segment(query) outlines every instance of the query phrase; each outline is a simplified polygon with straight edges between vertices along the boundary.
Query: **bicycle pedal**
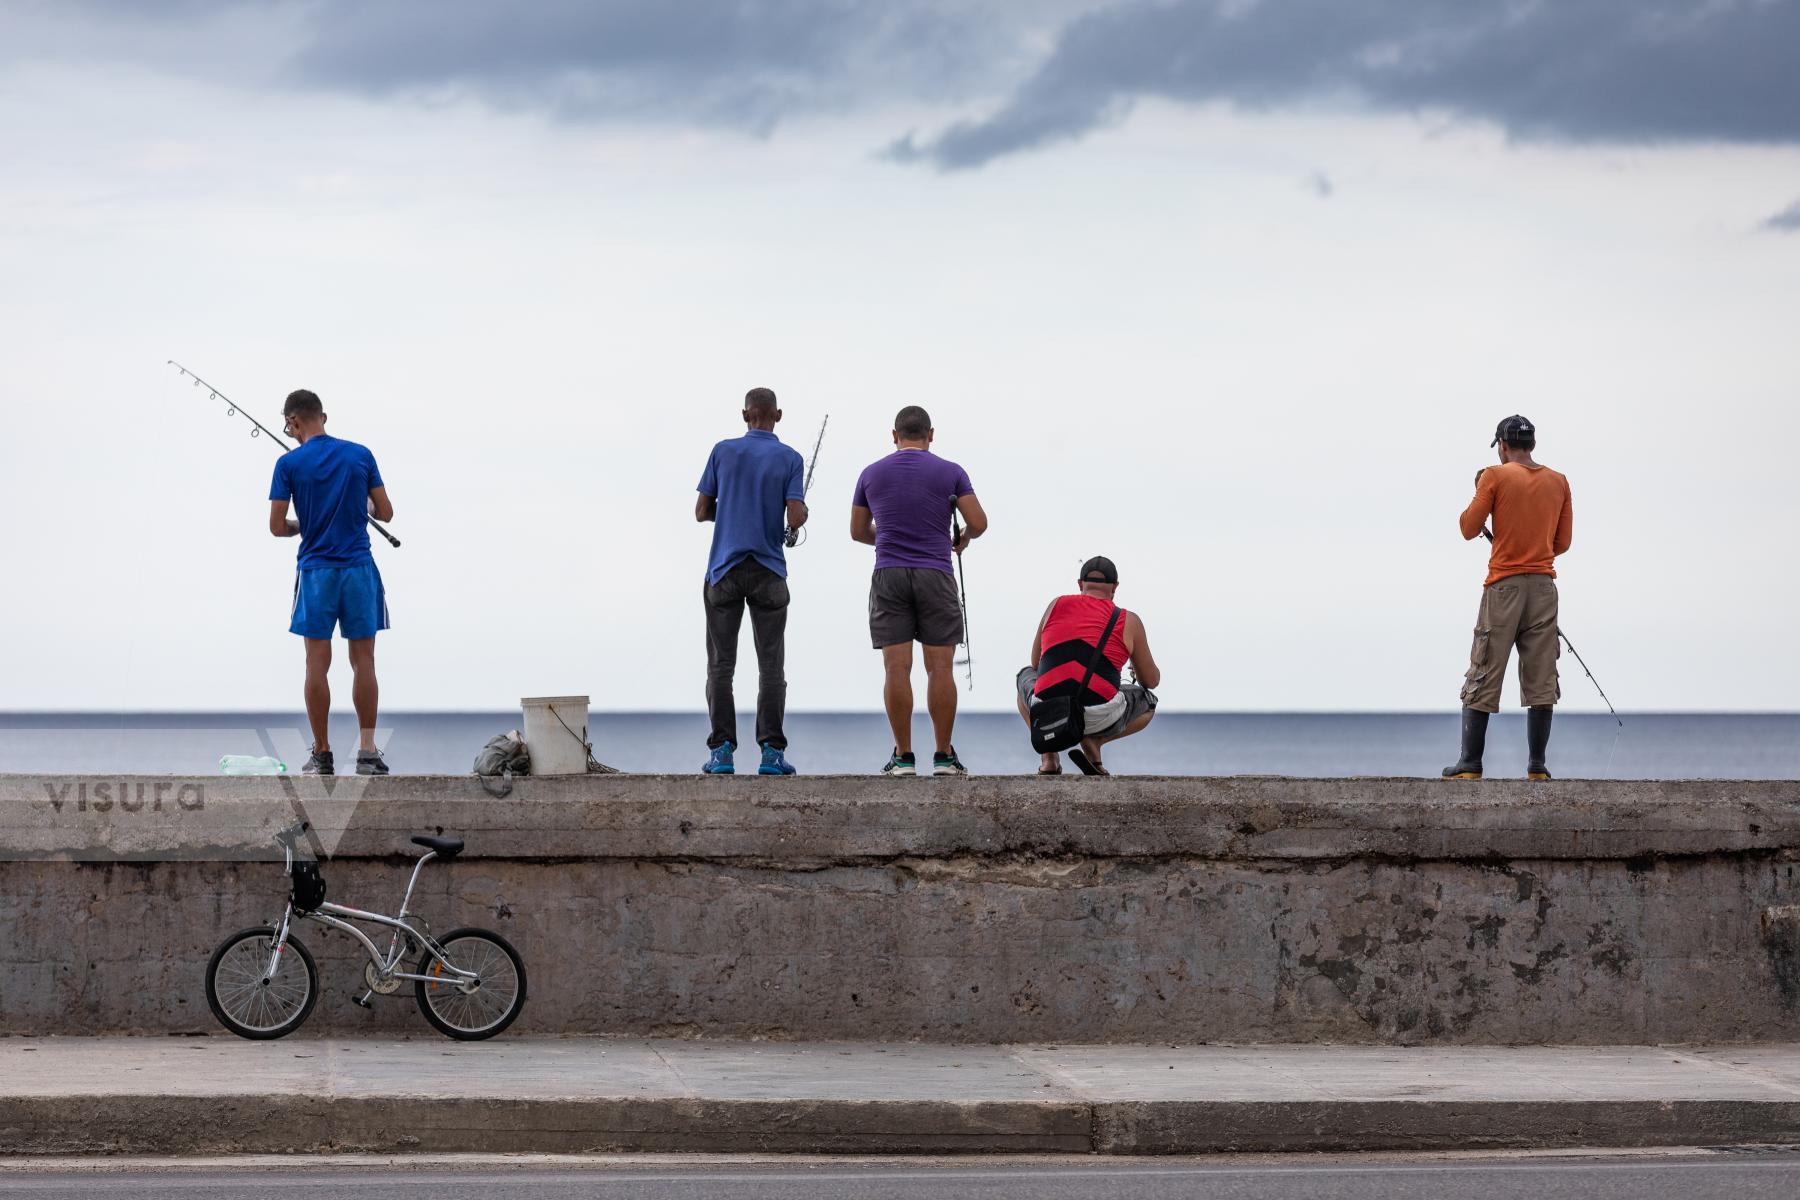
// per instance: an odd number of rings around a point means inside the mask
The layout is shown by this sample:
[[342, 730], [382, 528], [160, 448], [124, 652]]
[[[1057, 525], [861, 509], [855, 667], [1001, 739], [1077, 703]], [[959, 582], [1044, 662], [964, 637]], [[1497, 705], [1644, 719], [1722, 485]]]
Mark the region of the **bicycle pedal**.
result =
[[373, 1006], [370, 999], [371, 993], [366, 993], [361, 996], [352, 997], [353, 1002], [362, 1008], [372, 1010]]

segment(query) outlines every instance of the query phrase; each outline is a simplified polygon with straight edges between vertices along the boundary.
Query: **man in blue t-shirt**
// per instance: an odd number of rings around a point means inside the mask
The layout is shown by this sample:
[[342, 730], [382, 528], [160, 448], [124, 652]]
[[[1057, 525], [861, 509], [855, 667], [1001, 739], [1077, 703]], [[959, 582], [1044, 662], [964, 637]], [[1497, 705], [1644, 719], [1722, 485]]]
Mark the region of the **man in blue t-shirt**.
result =
[[[927, 677], [927, 702], [935, 735], [934, 775], [967, 775], [951, 741], [958, 699], [953, 675], [955, 645], [966, 637], [951, 558], [987, 530], [988, 521], [963, 468], [930, 452], [935, 433], [925, 409], [909, 405], [896, 416], [893, 433], [896, 451], [865, 469], [856, 486], [851, 515], [851, 538], [877, 548], [869, 600], [872, 645], [883, 653], [885, 673], [884, 701], [895, 745], [883, 774], [907, 777], [918, 774], [911, 743], [913, 641], [921, 642]], [[953, 515], [962, 516], [961, 536], [952, 541]]]
[[747, 392], [742, 416], [748, 427], [744, 437], [722, 441], [713, 448], [699, 483], [695, 513], [697, 521], [715, 523], [703, 594], [706, 617], [708, 665], [706, 694], [711, 723], [709, 759], [702, 769], [706, 774], [733, 774], [737, 732], [733, 686], [743, 612], [748, 606], [759, 667], [756, 737], [762, 752], [758, 774], [791, 776], [796, 770], [785, 758], [785, 628], [789, 594], [784, 551], [785, 527], [798, 530], [806, 521], [803, 456], [780, 442], [773, 429], [783, 416], [772, 390], [758, 387]]
[[[372, 452], [361, 445], [331, 437], [324, 432], [327, 417], [317, 394], [304, 389], [291, 392], [284, 405], [285, 432], [300, 444], [277, 460], [270, 492], [270, 531], [275, 537], [301, 537], [289, 631], [305, 639], [306, 665], [304, 699], [314, 744], [303, 773], [329, 775], [336, 773], [329, 735], [331, 639], [338, 628], [348, 642], [353, 674], [353, 701], [361, 731], [355, 771], [360, 775], [385, 775], [389, 771], [375, 743], [378, 691], [374, 660], [374, 635], [390, 626], [383, 585], [370, 551], [367, 520], [392, 521], [393, 509]], [[287, 516], [292, 501], [299, 520]]]

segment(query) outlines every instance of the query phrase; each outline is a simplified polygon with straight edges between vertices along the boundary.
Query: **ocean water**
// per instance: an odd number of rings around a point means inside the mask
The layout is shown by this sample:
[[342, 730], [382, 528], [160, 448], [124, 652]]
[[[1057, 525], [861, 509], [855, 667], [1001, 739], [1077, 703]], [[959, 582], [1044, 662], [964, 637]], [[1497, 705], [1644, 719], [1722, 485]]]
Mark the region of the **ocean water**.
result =
[[[1434, 776], [1457, 755], [1458, 715], [1447, 713], [1160, 713], [1146, 732], [1107, 747], [1106, 766], [1119, 775]], [[275, 754], [298, 771], [309, 740], [300, 713], [0, 713], [0, 773], [214, 774], [222, 754]], [[1627, 714], [1622, 729], [1606, 714], [1559, 713], [1551, 746], [1550, 767], [1558, 777], [1800, 779], [1800, 714]], [[465, 774], [487, 738], [522, 725], [518, 712], [396, 713], [381, 718], [386, 756], [395, 773]], [[589, 734], [600, 760], [632, 772], [695, 772], [706, 757], [707, 720], [701, 713], [593, 713]], [[885, 762], [892, 742], [882, 714], [795, 713], [788, 716], [789, 757], [804, 774], [872, 774]], [[1037, 764], [1017, 714], [965, 713], [957, 721], [956, 746], [971, 771], [982, 774], [1029, 774]], [[1522, 776], [1525, 757], [1523, 712], [1513, 709], [1491, 723], [1486, 764], [1489, 777]], [[354, 718], [347, 712], [333, 723], [332, 737], [343, 758], [355, 742]], [[915, 748], [931, 749], [929, 725], [922, 716], [915, 722]], [[752, 718], [740, 713], [746, 735]]]

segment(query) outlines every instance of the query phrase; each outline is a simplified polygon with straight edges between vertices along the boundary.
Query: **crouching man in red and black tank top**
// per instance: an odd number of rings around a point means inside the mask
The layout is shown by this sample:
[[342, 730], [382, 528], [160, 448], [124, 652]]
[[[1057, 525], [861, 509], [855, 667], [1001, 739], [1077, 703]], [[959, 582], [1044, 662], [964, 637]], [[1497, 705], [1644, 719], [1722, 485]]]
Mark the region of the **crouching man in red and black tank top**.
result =
[[[1029, 708], [1041, 698], [1066, 695], [1079, 688], [1114, 609], [1119, 574], [1111, 560], [1096, 555], [1082, 566], [1076, 594], [1058, 597], [1046, 608], [1032, 643], [1029, 664], [1017, 676], [1019, 711], [1029, 724]], [[1121, 609], [1081, 699], [1086, 711], [1086, 738], [1069, 756], [1085, 773], [1106, 775], [1099, 748], [1105, 743], [1140, 732], [1151, 722], [1158, 702], [1152, 688], [1160, 685], [1160, 671], [1151, 653], [1143, 623], [1136, 614]], [[1062, 774], [1059, 755], [1041, 755], [1039, 775]], [[1136, 680], [1125, 683], [1121, 673], [1129, 663]]]

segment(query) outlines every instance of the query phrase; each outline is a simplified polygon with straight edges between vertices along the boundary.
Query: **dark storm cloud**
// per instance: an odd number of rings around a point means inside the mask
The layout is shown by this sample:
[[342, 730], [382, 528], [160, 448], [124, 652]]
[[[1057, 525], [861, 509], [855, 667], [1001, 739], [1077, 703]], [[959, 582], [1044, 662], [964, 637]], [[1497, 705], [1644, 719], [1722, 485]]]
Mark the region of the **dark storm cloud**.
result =
[[21, 14], [0, 37], [0, 62], [33, 57], [137, 62], [185, 74], [202, 47], [230, 48], [210, 74], [253, 83], [437, 103], [467, 98], [505, 109], [540, 112], [560, 119], [725, 126], [764, 134], [789, 114], [862, 108], [893, 100], [959, 103], [990, 100], [1034, 69], [1043, 39], [1096, 0], [679, 0], [537, 0], [511, 5], [492, 0], [0, 0]]
[[1766, 219], [1762, 224], [1765, 229], [1781, 232], [1800, 232], [1800, 201], [1799, 199], [1785, 209]]
[[961, 81], [979, 76], [984, 60], [1004, 56], [991, 15], [979, 19], [967, 6], [918, 0], [866, 4], [853, 0], [542, 0], [520, 8], [479, 0], [402, 0], [374, 5], [355, 0], [324, 0], [309, 17], [311, 40], [288, 65], [292, 76], [303, 83], [380, 95], [473, 96], [503, 107], [538, 109], [569, 119], [677, 120], [766, 131], [787, 114], [961, 87]]
[[[162, 0], [10, 0], [29, 20], [12, 21], [0, 58], [31, 53], [34, 28], [56, 48], [144, 39], [145, 53], [175, 57], [170, 40], [205, 30], [242, 39], [253, 28], [267, 39], [249, 55], [234, 43], [214, 69], [309, 88], [433, 101], [467, 99], [574, 120], [690, 123], [765, 133], [790, 114], [871, 107], [887, 101], [980, 105], [989, 113], [926, 136], [907, 134], [882, 151], [892, 160], [956, 169], [1082, 137], [1125, 118], [1139, 99], [1226, 104], [1252, 112], [1310, 106], [1367, 111], [1444, 114], [1495, 123], [1516, 138], [1578, 141], [1800, 143], [1800, 0], [540, 0], [509, 6], [494, 0]], [[91, 17], [83, 35], [68, 13]]]
[[944, 169], [976, 167], [1003, 155], [1081, 137], [1120, 118], [1135, 100], [1149, 97], [1189, 103], [1223, 102], [1254, 111], [1317, 103], [1401, 112], [1442, 111], [1497, 123], [1517, 138], [1644, 143], [1681, 141], [1800, 142], [1800, 0], [1526, 0], [1176, 0], [1168, 3], [1135, 2], [1081, 16], [1065, 27], [1043, 66], [989, 117], [953, 125], [928, 142], [909, 138], [889, 148], [890, 158], [926, 160]]

